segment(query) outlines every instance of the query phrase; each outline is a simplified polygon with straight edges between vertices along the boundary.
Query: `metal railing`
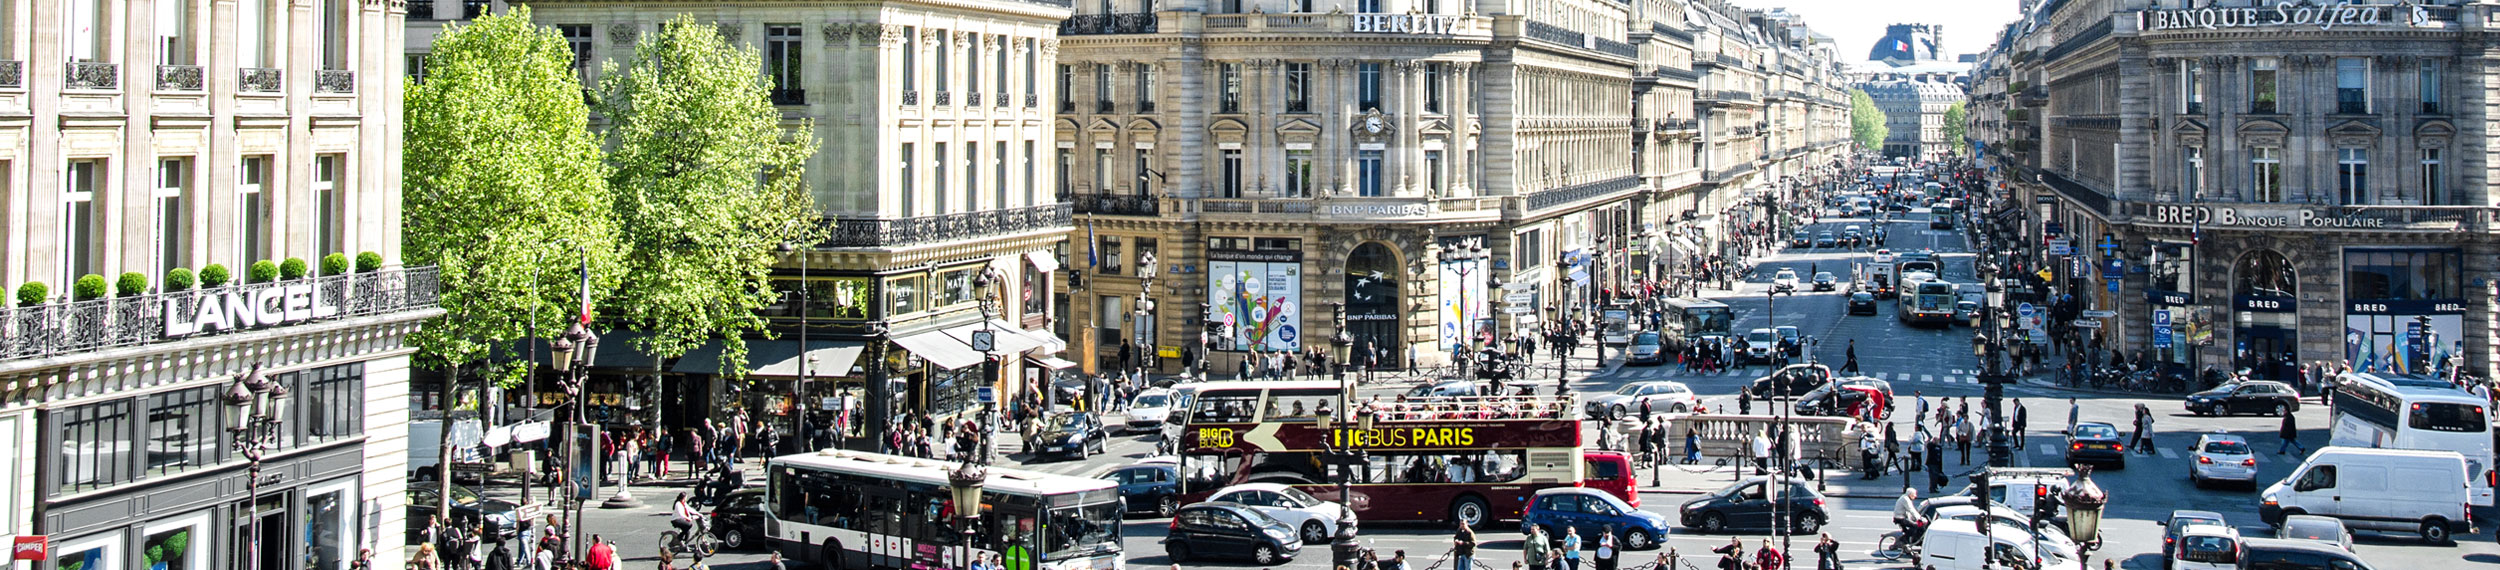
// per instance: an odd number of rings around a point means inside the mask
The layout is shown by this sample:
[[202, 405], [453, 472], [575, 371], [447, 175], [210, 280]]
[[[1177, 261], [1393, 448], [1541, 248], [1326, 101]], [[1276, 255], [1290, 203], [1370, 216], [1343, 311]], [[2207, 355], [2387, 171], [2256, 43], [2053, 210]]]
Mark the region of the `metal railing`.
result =
[[[177, 323], [190, 321], [204, 302], [259, 302], [276, 289], [308, 284], [316, 299], [279, 299], [293, 311], [299, 301], [313, 307], [335, 308], [335, 314], [288, 320], [289, 324], [343, 319], [435, 307], [440, 295], [440, 277], [437, 268], [428, 266], [220, 287], [5, 308], [0, 308], [0, 362], [74, 354], [108, 348], [149, 345], [237, 332], [250, 326], [178, 335], [168, 335], [168, 312]], [[303, 314], [318, 314], [312, 309], [305, 309]]]
[[1637, 49], [1626, 43], [1604, 38], [1592, 38], [1593, 50], [1603, 53], [1629, 59], [1638, 59]]
[[894, 219], [868, 218], [844, 218], [831, 221], [832, 231], [826, 245], [830, 247], [899, 247], [987, 236], [1043, 230], [1062, 230], [1071, 227], [1072, 208], [1070, 204], [1060, 203], [1016, 208]]
[[355, 72], [351, 70], [329, 69], [316, 70], [315, 77], [315, 89], [316, 93], [341, 94], [350, 94], [355, 92]]
[[1636, 176], [1626, 176], [1618, 178], [1536, 191], [1527, 196], [1528, 209], [1537, 210], [1581, 201], [1609, 194], [1637, 189], [1640, 184], [1640, 178]]
[[1156, 33], [1158, 27], [1156, 15], [1149, 13], [1117, 13], [1115, 14], [1079, 14], [1061, 22], [1059, 32], [1061, 36]]
[[12, 60], [0, 60], [0, 88], [21, 88], [25, 87], [24, 76], [24, 66], [22, 61]]
[[205, 87], [205, 75], [203, 67], [194, 65], [158, 65], [156, 69], [156, 89], [160, 91], [203, 91]]
[[109, 62], [69, 62], [64, 70], [64, 86], [69, 89], [109, 90], [119, 88], [119, 64]]
[[779, 88], [771, 89], [770, 96], [772, 104], [779, 106], [793, 106], [806, 104], [805, 89]]
[[1544, 41], [1575, 47], [1585, 47], [1585, 34], [1579, 32], [1568, 30], [1559, 26], [1538, 21], [1530, 20], [1525, 22], [1523, 34], [1527, 37]]
[[1060, 200], [1072, 204], [1074, 214], [1101, 215], [1148, 216], [1160, 216], [1160, 200], [1153, 196], [1133, 194], [1105, 193], [1088, 193], [1062, 196]]
[[1760, 100], [1755, 94], [1747, 91], [1724, 89], [1706, 90], [1700, 92], [1700, 98], [1704, 100], [1753, 102]]
[[240, 68], [238, 78], [238, 90], [242, 92], [259, 93], [275, 93], [281, 90], [284, 76], [283, 70], [274, 68]]

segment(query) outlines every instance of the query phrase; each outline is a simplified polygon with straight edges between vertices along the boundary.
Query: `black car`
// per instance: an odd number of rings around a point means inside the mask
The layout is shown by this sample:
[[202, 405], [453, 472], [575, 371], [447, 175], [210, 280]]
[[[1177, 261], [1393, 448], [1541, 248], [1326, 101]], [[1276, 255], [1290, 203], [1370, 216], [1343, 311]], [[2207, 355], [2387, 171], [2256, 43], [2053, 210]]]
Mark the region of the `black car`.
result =
[[1790, 247], [1795, 248], [1802, 248], [1809, 247], [1810, 243], [1810, 237], [1801, 232], [1795, 236], [1790, 241]]
[[1848, 302], [1847, 311], [1849, 315], [1878, 315], [1878, 308], [1875, 296], [1870, 292], [1851, 292]]
[[1107, 435], [1101, 423], [1091, 413], [1067, 412], [1049, 418], [1030, 445], [1035, 458], [1059, 456], [1081, 459], [1103, 452], [1107, 442]]
[[765, 528], [765, 519], [768, 515], [765, 509], [765, 489], [754, 488], [734, 491], [725, 496], [710, 513], [709, 531], [721, 541], [721, 546], [728, 549], [741, 549], [769, 544], [763, 541], [767, 536]]
[[1813, 247], [1820, 248], [1828, 248], [1837, 247], [1838, 243], [1837, 238], [1833, 232], [1826, 231], [1818, 234], [1814, 242]]
[[2188, 411], [2200, 415], [2251, 413], [2282, 415], [2298, 411], [2300, 404], [2299, 394], [2286, 384], [2272, 381], [2244, 381], [2190, 394], [2183, 404]]
[[[1784, 478], [1775, 483], [1771, 477], [1756, 476], [1682, 503], [1678, 511], [1681, 525], [1705, 533], [1719, 533], [1734, 529], [1772, 529], [1783, 502], [1790, 517], [1790, 528], [1797, 534], [1815, 534], [1828, 519], [1824, 496], [1813, 490], [1813, 484], [1801, 479]], [[1779, 491], [1781, 482], [1786, 486], [1785, 494]]]
[[1812, 289], [1815, 291], [1832, 291], [1836, 290], [1838, 283], [1837, 277], [1833, 274], [1829, 272], [1816, 272], [1812, 279]]
[[1128, 513], [1147, 512], [1163, 517], [1172, 516], [1178, 508], [1180, 475], [1176, 464], [1167, 461], [1141, 463], [1118, 468], [1100, 477], [1117, 484]]
[[2096, 463], [2108, 464], [2113, 469], [2125, 469], [2127, 455], [2120, 431], [2114, 425], [2103, 422], [2084, 422], [2076, 425], [2070, 436], [2064, 460], [2070, 465]]
[[1798, 364], [1788, 366], [1768, 376], [1757, 378], [1747, 389], [1755, 398], [1766, 398], [1801, 395], [1827, 384], [1832, 377], [1832, 373], [1829, 367], [1817, 364]]
[[1217, 501], [1193, 504], [1179, 509], [1175, 514], [1167, 536], [1163, 541], [1166, 554], [1175, 564], [1206, 558], [1247, 558], [1262, 566], [1271, 566], [1290, 561], [1303, 545], [1293, 527], [1243, 504]]
[[[465, 486], [450, 485], [452, 501], [450, 507], [452, 512], [446, 523], [464, 526], [476, 526], [482, 514], [495, 536], [507, 539], [516, 538], [525, 522], [518, 519], [518, 505], [509, 501], [485, 498]], [[428, 484], [409, 487], [406, 492], [407, 508], [407, 544], [423, 543], [426, 522], [436, 515], [442, 495], [438, 487]]]
[[2353, 553], [2320, 542], [2301, 540], [2289, 540], [2266, 538], [2243, 538], [2241, 545], [2240, 568], [2251, 570], [2373, 570], [2372, 566]]

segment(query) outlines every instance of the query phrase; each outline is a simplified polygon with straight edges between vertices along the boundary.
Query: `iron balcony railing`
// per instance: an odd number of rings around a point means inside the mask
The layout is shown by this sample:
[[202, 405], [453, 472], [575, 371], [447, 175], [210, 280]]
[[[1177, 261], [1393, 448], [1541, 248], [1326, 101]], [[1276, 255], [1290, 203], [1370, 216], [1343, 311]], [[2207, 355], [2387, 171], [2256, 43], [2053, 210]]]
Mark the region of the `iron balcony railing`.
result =
[[1533, 211], [1581, 201], [1610, 194], [1635, 190], [1640, 186], [1640, 178], [1635, 175], [1606, 180], [1535, 191], [1527, 196], [1528, 209]]
[[1141, 216], [1160, 216], [1160, 200], [1153, 196], [1133, 194], [1107, 193], [1086, 193], [1061, 196], [1062, 201], [1072, 203], [1075, 214]]
[[351, 70], [329, 69], [322, 69], [315, 72], [315, 89], [316, 93], [337, 94], [351, 94], [355, 92], [355, 72]]
[[238, 79], [240, 92], [268, 93], [275, 93], [281, 90], [284, 75], [283, 70], [274, 68], [240, 68]]
[[24, 88], [24, 67], [22, 61], [14, 60], [0, 60], [0, 88]]
[[1060, 203], [1017, 208], [893, 219], [869, 218], [844, 218], [831, 221], [831, 236], [825, 244], [831, 247], [898, 247], [1044, 230], [1062, 230], [1071, 227], [1072, 214], [1070, 204]]
[[119, 65], [111, 62], [69, 62], [64, 70], [64, 86], [70, 89], [108, 90], [119, 88]]
[[1157, 31], [1157, 19], [1153, 13], [1120, 13], [1118, 14], [1085, 14], [1075, 15], [1061, 22], [1059, 32], [1062, 36], [1153, 33]]
[[[111, 348], [151, 345], [254, 329], [275, 324], [299, 324], [430, 308], [436, 306], [441, 292], [438, 268], [427, 266], [300, 279], [7, 308], [0, 308], [0, 362], [60, 356]], [[231, 318], [238, 315], [278, 321], [254, 325]], [[205, 326], [202, 320], [223, 320], [225, 326]], [[203, 304], [214, 304], [211, 311], [201, 311]]]
[[158, 65], [156, 69], [156, 88], [160, 91], [202, 91], [205, 87], [204, 67], [194, 65]]

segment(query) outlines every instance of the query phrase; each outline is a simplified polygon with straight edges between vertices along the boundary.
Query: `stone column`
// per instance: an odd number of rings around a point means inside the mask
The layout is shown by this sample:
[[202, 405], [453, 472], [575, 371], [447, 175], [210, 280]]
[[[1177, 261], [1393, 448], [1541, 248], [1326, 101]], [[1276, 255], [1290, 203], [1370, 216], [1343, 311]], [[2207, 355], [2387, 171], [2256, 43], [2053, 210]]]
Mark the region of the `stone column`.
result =
[[[1514, 155], [1517, 145], [1515, 96], [1518, 84], [1518, 68], [1506, 51], [1484, 62], [1484, 91], [1480, 94], [1470, 94], [1480, 98], [1484, 131], [1482, 135], [1479, 160], [1485, 161], [1482, 195], [1520, 195], [1518, 165]], [[1564, 242], [1558, 238], [1555, 243], [1559, 245]]]
[[1480, 158], [1479, 153], [1468, 147], [1468, 141], [1474, 137], [1475, 130], [1469, 127], [1475, 115], [1469, 112], [1468, 103], [1473, 96], [1471, 78], [1477, 62], [1456, 62], [1451, 65], [1450, 92], [1445, 94], [1445, 110], [1450, 118], [1450, 138], [1447, 153], [1453, 196], [1476, 196], [1481, 194], [1481, 189], [1475, 188], [1469, 175]]
[[1394, 60], [1384, 65], [1383, 72], [1389, 75], [1382, 96], [1383, 113], [1389, 117], [1392, 125], [1383, 153], [1384, 194], [1395, 196], [1420, 196], [1424, 194], [1420, 144], [1416, 136], [1418, 113], [1421, 104], [1418, 73], [1419, 63], [1412, 60]]

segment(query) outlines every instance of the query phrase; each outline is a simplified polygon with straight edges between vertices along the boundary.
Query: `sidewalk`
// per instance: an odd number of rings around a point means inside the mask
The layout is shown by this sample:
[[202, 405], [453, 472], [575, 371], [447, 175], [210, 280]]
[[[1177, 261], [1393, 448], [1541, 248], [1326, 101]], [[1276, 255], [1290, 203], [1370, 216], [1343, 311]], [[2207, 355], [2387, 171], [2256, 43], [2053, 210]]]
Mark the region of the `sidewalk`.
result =
[[[1636, 469], [1640, 482], [1640, 491], [1645, 494], [1680, 495], [1694, 495], [1715, 491], [1753, 474], [1751, 467], [1715, 467], [1716, 458], [1705, 457], [1700, 465], [1667, 464], [1653, 469]], [[1904, 483], [1903, 473], [1891, 473], [1873, 480], [1861, 479], [1856, 470], [1831, 469], [1819, 471], [1815, 483], [1820, 491], [1831, 498], [1890, 499], [1901, 496]], [[1985, 467], [1980, 453], [1974, 453], [1972, 465], [1960, 465], [1948, 459], [1945, 471], [1950, 477], [1946, 490], [1956, 489], [1967, 483], [1966, 473]], [[1908, 473], [1909, 483], [1924, 494], [1928, 473], [1924, 470]]]

